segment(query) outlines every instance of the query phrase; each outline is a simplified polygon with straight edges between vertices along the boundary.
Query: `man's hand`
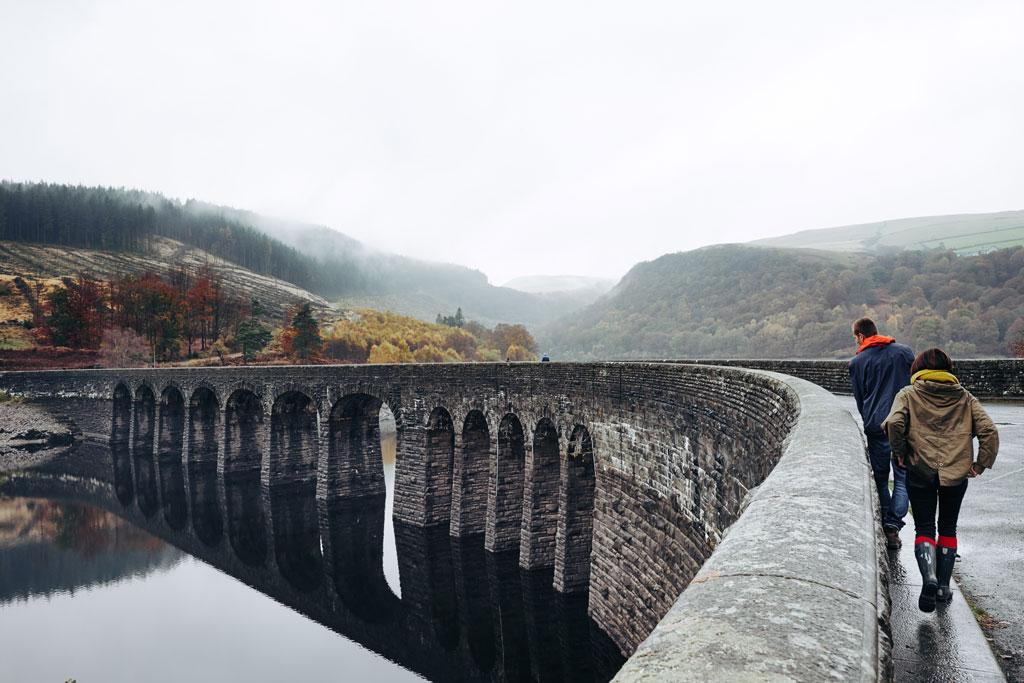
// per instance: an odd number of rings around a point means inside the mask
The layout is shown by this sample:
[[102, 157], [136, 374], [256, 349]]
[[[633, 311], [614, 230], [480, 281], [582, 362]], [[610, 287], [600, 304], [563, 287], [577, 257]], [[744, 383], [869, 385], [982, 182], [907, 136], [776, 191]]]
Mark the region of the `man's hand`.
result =
[[973, 462], [967, 475], [968, 478], [973, 478], [981, 474], [980, 470], [976, 469], [975, 463], [974, 465]]

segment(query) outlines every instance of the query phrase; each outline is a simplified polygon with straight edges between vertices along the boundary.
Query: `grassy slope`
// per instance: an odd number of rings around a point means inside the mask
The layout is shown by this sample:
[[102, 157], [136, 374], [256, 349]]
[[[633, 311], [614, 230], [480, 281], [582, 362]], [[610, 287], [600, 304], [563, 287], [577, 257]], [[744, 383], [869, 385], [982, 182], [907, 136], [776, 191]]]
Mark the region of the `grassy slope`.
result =
[[788, 248], [811, 248], [839, 251], [882, 251], [894, 249], [922, 249], [939, 248], [952, 249], [961, 254], [979, 253], [993, 249], [1024, 244], [1024, 211], [1007, 211], [998, 213], [972, 214], [908, 218], [881, 222], [803, 231], [779, 237], [757, 240], [750, 244]]

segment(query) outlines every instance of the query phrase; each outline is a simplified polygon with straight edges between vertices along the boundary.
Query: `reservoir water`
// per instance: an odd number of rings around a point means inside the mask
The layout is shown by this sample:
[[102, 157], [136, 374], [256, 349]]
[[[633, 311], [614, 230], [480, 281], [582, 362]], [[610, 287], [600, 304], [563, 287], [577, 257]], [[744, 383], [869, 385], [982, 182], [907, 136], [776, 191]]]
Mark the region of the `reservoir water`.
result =
[[587, 616], [587, 594], [564, 596], [551, 589], [552, 571], [521, 571], [516, 555], [485, 553], [482, 536], [455, 540], [443, 529], [394, 528], [391, 515], [395, 453], [393, 432], [382, 439], [388, 496], [326, 511], [310, 490], [269, 493], [243, 482], [210, 501], [191, 497], [192, 525], [180, 525], [183, 504], [164, 497], [163, 509], [154, 508], [142, 494], [126, 505], [102, 485], [32, 476], [10, 476], [0, 498], [0, 641], [4, 655], [1, 681], [152, 681], [409, 680], [609, 680], [624, 662], [621, 653]]

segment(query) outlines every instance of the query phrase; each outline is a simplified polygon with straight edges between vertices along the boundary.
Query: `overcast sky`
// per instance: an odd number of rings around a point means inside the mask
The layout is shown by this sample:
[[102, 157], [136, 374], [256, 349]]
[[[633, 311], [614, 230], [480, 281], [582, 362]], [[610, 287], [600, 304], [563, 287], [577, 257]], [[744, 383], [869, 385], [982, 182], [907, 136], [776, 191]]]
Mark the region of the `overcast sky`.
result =
[[635, 262], [712, 243], [749, 240], [804, 229], [911, 216], [1024, 209], [1024, 2], [969, 0], [806, 2], [524, 2], [448, 1], [284, 2], [0, 0], [0, 178], [138, 187], [326, 225], [383, 249], [480, 268], [496, 283], [533, 273], [621, 276]]

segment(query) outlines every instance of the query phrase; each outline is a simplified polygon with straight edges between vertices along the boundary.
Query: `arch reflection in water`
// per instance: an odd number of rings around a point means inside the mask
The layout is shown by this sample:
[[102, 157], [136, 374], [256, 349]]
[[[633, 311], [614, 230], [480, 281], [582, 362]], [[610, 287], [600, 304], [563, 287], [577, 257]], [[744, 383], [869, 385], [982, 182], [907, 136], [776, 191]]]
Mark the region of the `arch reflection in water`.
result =
[[263, 410], [261, 402], [256, 394], [247, 390], [240, 390], [233, 393], [228, 399], [225, 412], [225, 457], [224, 478], [229, 542], [239, 558], [247, 565], [259, 566], [265, 561], [268, 547], [264, 509], [261, 500], [261, 474], [262, 454], [259, 437], [263, 421]]
[[187, 508], [183, 464], [183, 448], [185, 411], [183, 394], [176, 388], [172, 386], [165, 389], [161, 396], [158, 438], [158, 464], [161, 496], [165, 521], [174, 530], [182, 530], [187, 523]]
[[220, 417], [218, 400], [213, 391], [205, 387], [200, 387], [193, 393], [189, 406], [189, 444], [188, 475], [192, 512], [192, 523], [198, 537], [203, 543], [213, 546], [221, 541], [224, 525], [221, 513], [217, 485], [217, 434]]
[[474, 663], [481, 674], [489, 674], [494, 667], [496, 659], [496, 647], [486, 562], [486, 552], [480, 538], [452, 539], [452, 555], [455, 562], [456, 584], [460, 618], [468, 641], [468, 647]]
[[154, 394], [148, 386], [142, 385], [136, 390], [134, 409], [132, 454], [139, 508], [148, 518], [156, 513], [159, 506], [156, 470], [154, 459], [155, 416], [156, 405]]
[[368, 622], [388, 622], [397, 618], [401, 611], [401, 600], [393, 593], [385, 578], [383, 557], [385, 509], [386, 496], [380, 496], [331, 502], [328, 508], [328, 518], [330, 561], [335, 588], [343, 604], [354, 613]]
[[460, 628], [449, 535], [447, 526], [438, 526], [422, 528], [396, 522], [394, 526], [402, 594], [402, 602], [416, 629], [425, 635], [425, 642], [445, 652], [453, 652], [458, 648]]
[[281, 574], [292, 586], [301, 591], [310, 591], [318, 587], [322, 581], [324, 568], [319, 529], [317, 505], [314, 480], [270, 487], [270, 505], [276, 561]]
[[113, 394], [113, 410], [111, 436], [110, 440], [113, 470], [114, 485], [117, 498], [124, 505], [130, 505], [134, 499], [134, 489], [132, 478], [129, 442], [132, 403], [130, 390], [123, 384], [118, 384]]

